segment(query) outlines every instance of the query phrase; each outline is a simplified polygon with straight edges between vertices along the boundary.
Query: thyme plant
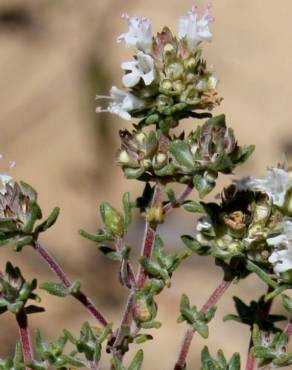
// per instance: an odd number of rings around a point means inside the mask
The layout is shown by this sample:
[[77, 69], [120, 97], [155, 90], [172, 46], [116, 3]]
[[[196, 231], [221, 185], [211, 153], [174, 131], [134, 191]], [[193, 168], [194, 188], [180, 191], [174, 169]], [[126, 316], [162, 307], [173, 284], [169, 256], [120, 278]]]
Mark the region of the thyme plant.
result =
[[[56, 207], [47, 218], [43, 218], [36, 191], [25, 182], [17, 182], [7, 173], [0, 173], [0, 246], [10, 245], [18, 254], [25, 248], [32, 248], [56, 275], [56, 281], [46, 281], [39, 285], [36, 279], [29, 281], [24, 278], [20, 269], [7, 262], [6, 267], [0, 274], [0, 314], [14, 314], [19, 330], [19, 340], [16, 344], [14, 357], [0, 359], [0, 370], [33, 370], [85, 368], [100, 369], [101, 354], [106, 353], [112, 370], [125, 370], [124, 359], [133, 341], [142, 346], [129, 362], [128, 370], [140, 370], [143, 365], [143, 342], [155, 338], [155, 331], [147, 332], [162, 325], [156, 320], [158, 308], [156, 297], [165, 289], [171, 288], [171, 278], [182, 262], [192, 254], [212, 257], [216, 265], [222, 268], [222, 279], [201, 309], [183, 293], [178, 310], [178, 322], [184, 323], [186, 330], [173, 370], [187, 369], [187, 357], [194, 334], [207, 338], [209, 333], [208, 324], [215, 316], [217, 302], [233, 282], [238, 282], [253, 273], [267, 285], [267, 292], [248, 304], [234, 296], [236, 314], [227, 315], [223, 320], [233, 320], [249, 326], [251, 331], [246, 370], [292, 366], [292, 353], [285, 351], [292, 331], [291, 318], [284, 331], [276, 325], [286, 317], [269, 313], [274, 300], [279, 298], [289, 317], [292, 313], [292, 299], [285, 293], [292, 288], [292, 172], [288, 164], [270, 168], [263, 179], [248, 177], [234, 181], [220, 192], [216, 202], [205, 202], [204, 197], [214, 189], [218, 175], [232, 174], [237, 166], [245, 162], [255, 149], [252, 145], [239, 146], [232, 128], [227, 127], [225, 115], [213, 116], [212, 111], [222, 100], [217, 91], [218, 80], [202, 56], [203, 43], [211, 40], [210, 23], [213, 19], [208, 8], [201, 17], [195, 6], [187, 15], [179, 18], [178, 34], [174, 35], [166, 26], [155, 37], [148, 19], [124, 15], [130, 29], [118, 37], [118, 42], [135, 49], [134, 60], [120, 64], [124, 72], [122, 89], [113, 86], [109, 96], [98, 96], [97, 99], [110, 99], [106, 108], [97, 107], [98, 112], [108, 111], [128, 121], [137, 120], [119, 133], [121, 145], [117, 155], [117, 162], [126, 178], [144, 183], [142, 195], [134, 200], [128, 192], [122, 196], [123, 210], [118, 210], [108, 202], [100, 204], [100, 216], [104, 227], [94, 232], [79, 230], [82, 236], [93, 241], [105, 258], [113, 259], [119, 266], [119, 280], [124, 289], [128, 290], [128, 297], [121, 323], [112, 323], [111, 318], [103, 315], [83, 290], [80, 282], [70, 280], [51, 254], [42, 246], [41, 235], [56, 222], [60, 210]], [[46, 344], [40, 330], [30, 334], [28, 323], [30, 315], [43, 312], [36, 288], [61, 298], [72, 296], [82, 304], [90, 316], [80, 329], [80, 335], [76, 336], [66, 329], [55, 339]], [[193, 235], [181, 235], [182, 244], [177, 252], [170, 253], [159, 234], [159, 225], [167, 221], [167, 215], [181, 207], [197, 221]], [[240, 358], [237, 352], [227, 361], [221, 349], [214, 358], [205, 346], [201, 354], [201, 370], [241, 370]], [[139, 259], [135, 262], [131, 256], [131, 247], [127, 241], [127, 234], [135, 209], [145, 221], [144, 238]], [[186, 118], [191, 118], [188, 122], [190, 129], [188, 134], [180, 130], [180, 121]], [[183, 185], [179, 195], [171, 187], [175, 183]]]

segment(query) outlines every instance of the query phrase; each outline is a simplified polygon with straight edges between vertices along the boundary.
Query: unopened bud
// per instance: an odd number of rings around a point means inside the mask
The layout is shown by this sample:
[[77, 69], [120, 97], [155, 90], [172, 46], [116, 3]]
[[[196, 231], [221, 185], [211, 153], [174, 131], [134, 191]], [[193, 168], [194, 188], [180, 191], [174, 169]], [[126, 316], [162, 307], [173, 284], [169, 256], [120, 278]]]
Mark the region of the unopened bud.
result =
[[172, 90], [172, 84], [170, 80], [163, 80], [161, 84], [161, 87], [162, 89], [167, 91]]
[[176, 92], [181, 92], [183, 91], [185, 87], [181, 80], [177, 80], [179, 81], [176, 81], [173, 83], [173, 87]]
[[174, 50], [174, 46], [171, 44], [169, 43], [165, 45], [164, 48], [164, 52], [165, 54], [169, 54], [173, 52]]
[[135, 137], [138, 142], [138, 143], [142, 145], [144, 142], [146, 138], [146, 135], [142, 132], [139, 133], [135, 136], [137, 137]]
[[164, 222], [164, 218], [163, 209], [162, 203], [160, 206], [150, 208], [149, 213], [148, 219], [150, 223], [158, 223], [160, 224]]
[[192, 69], [196, 67], [197, 63], [196, 59], [195, 58], [191, 58], [186, 61], [185, 62], [185, 67], [188, 69]]
[[118, 159], [118, 163], [119, 162], [122, 164], [128, 164], [130, 162], [130, 158], [128, 154], [125, 150], [122, 150], [119, 155]]
[[166, 155], [163, 153], [158, 153], [156, 157], [157, 163], [161, 164], [165, 162], [166, 160]]

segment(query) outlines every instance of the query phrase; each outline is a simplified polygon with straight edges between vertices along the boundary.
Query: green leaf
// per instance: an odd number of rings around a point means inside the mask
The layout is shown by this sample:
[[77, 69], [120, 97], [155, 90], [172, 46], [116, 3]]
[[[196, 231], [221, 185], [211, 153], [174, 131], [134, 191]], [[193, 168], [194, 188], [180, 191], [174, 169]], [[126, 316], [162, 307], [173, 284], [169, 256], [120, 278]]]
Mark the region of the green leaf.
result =
[[20, 181], [20, 183], [22, 190], [30, 199], [30, 200], [35, 201], [37, 200], [37, 192], [28, 184], [22, 181]]
[[176, 196], [174, 190], [170, 188], [167, 188], [166, 191], [166, 193], [170, 203], [173, 205], [176, 204]]
[[33, 227], [37, 219], [40, 219], [42, 216], [40, 208], [36, 202], [31, 200], [28, 207], [29, 211], [27, 215], [26, 221], [22, 228], [22, 231], [25, 233], [31, 233], [33, 229]]
[[124, 233], [125, 226], [124, 217], [114, 208], [107, 202], [103, 202], [100, 206], [100, 213], [104, 224], [107, 230], [115, 236], [119, 236], [122, 237]]
[[292, 314], [292, 299], [288, 296], [284, 294], [282, 296], [282, 304], [285, 309], [291, 314]]
[[155, 261], [151, 261], [146, 258], [147, 257], [141, 256], [143, 257], [140, 257], [139, 261], [141, 265], [149, 275], [149, 276], [159, 278], [165, 281], [165, 282], [169, 282], [170, 278], [169, 274], [168, 274], [167, 270], [161, 267], [160, 264]]
[[149, 334], [140, 334], [135, 337], [135, 341], [137, 344], [141, 344], [149, 340], [152, 340], [153, 338], [153, 336]]
[[266, 348], [262, 346], [255, 346], [251, 349], [251, 353], [255, 358], [264, 359], [273, 359], [277, 357], [269, 348]]
[[87, 231], [80, 229], [82, 230], [79, 230], [80, 235], [92, 241], [96, 242], [111, 241], [114, 239], [113, 236], [100, 230], [95, 234], [87, 232]]
[[251, 156], [255, 149], [255, 145], [244, 145], [240, 150], [237, 157], [234, 161], [239, 164], [243, 163]]
[[194, 169], [194, 160], [188, 144], [186, 142], [177, 140], [170, 143], [168, 147], [170, 153], [179, 166], [189, 171], [193, 171]]
[[202, 245], [196, 240], [192, 237], [187, 235], [182, 235], [181, 238], [183, 242], [186, 246], [188, 248], [193, 252], [199, 255], [206, 256], [210, 254], [211, 252], [211, 247], [209, 246]]
[[122, 170], [124, 170], [125, 177], [128, 179], [137, 179], [144, 173], [144, 169], [142, 168], [135, 169], [133, 168], [126, 167]]
[[121, 363], [116, 357], [113, 357], [111, 360], [111, 364], [113, 368], [113, 370], [126, 370], [124, 366]]
[[58, 217], [60, 212], [60, 208], [59, 207], [55, 207], [50, 214], [46, 220], [40, 224], [35, 228], [35, 232], [38, 233], [46, 231], [49, 228], [54, 225]]
[[121, 261], [122, 259], [122, 257], [120, 253], [115, 251], [116, 250], [110, 247], [105, 245], [102, 245], [97, 248], [105, 255], [105, 256], [112, 260], [117, 261]]
[[239, 353], [234, 353], [231, 359], [230, 360], [228, 368], [228, 370], [240, 370], [241, 368], [240, 356]]
[[129, 367], [128, 366], [128, 370], [139, 370], [143, 367], [142, 366], [144, 355], [142, 350], [139, 350], [136, 354]]
[[13, 249], [17, 252], [21, 251], [23, 248], [24, 247], [31, 244], [33, 240], [33, 237], [29, 235], [22, 237], [18, 239], [17, 240], [14, 245]]
[[69, 293], [68, 294], [68, 289], [62, 284], [61, 283], [49, 282], [45, 282], [40, 285], [40, 289], [42, 289], [48, 292], [49, 294], [54, 295], [60, 297], [66, 297]]
[[271, 287], [275, 289], [279, 287], [278, 286], [276, 282], [262, 269], [257, 265], [249, 260], [247, 260], [246, 263], [246, 268], [251, 272], [253, 272], [258, 275], [258, 277]]
[[199, 193], [199, 197], [202, 198], [203, 198], [212, 191], [216, 184], [216, 183], [212, 178], [212, 181], [208, 181], [205, 176], [200, 174], [196, 174], [193, 178], [193, 183], [195, 187]]
[[194, 201], [188, 200], [183, 202], [182, 206], [186, 211], [194, 213], [205, 213], [204, 207], [199, 203]]
[[132, 206], [130, 200], [130, 194], [129, 192], [125, 192], [123, 196], [123, 202], [124, 214], [125, 230], [127, 230], [130, 225], [132, 221], [132, 212], [131, 214]]
[[25, 313], [28, 314], [40, 313], [45, 311], [46, 310], [42, 307], [34, 305], [30, 305], [26, 307], [25, 308]]

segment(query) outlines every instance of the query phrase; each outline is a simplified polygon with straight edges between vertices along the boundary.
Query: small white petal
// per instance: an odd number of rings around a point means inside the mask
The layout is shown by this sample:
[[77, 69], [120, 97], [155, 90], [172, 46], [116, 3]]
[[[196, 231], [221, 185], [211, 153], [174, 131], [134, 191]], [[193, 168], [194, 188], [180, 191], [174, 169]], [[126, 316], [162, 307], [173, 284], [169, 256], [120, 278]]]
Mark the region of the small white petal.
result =
[[131, 73], [128, 73], [123, 76], [122, 80], [125, 87], [129, 87], [129, 88], [133, 87], [138, 84], [141, 78], [141, 74], [140, 73], [136, 71], [132, 71]]

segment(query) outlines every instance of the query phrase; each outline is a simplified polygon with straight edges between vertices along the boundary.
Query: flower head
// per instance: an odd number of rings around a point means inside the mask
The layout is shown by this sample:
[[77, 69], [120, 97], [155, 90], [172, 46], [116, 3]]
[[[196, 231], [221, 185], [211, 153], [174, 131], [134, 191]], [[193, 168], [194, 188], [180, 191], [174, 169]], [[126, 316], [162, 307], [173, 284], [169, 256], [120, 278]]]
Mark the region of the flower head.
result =
[[199, 43], [203, 41], [211, 41], [212, 37], [209, 27], [209, 23], [214, 20], [210, 13], [210, 3], [205, 12], [200, 19], [197, 11], [197, 7], [193, 6], [192, 10], [188, 14], [187, 16], [183, 16], [179, 18], [179, 22], [178, 33], [179, 38], [186, 38], [189, 45], [192, 49], [196, 48]]
[[143, 101], [130, 93], [117, 88], [116, 86], [113, 86], [110, 91], [110, 96], [97, 96], [97, 99], [110, 99], [111, 101], [106, 109], [102, 109], [101, 107], [97, 107], [96, 112], [103, 112], [103, 111], [112, 113], [117, 115], [126, 120], [130, 120], [131, 116], [130, 112], [136, 109], [143, 108]]
[[138, 84], [141, 79], [143, 80], [146, 86], [150, 85], [154, 81], [155, 77], [155, 71], [154, 62], [152, 57], [140, 51], [137, 54], [135, 61], [127, 62], [123, 62], [121, 65], [122, 69], [128, 72], [123, 77], [123, 82], [126, 87], [133, 87]]
[[150, 53], [152, 45], [152, 34], [151, 25], [149, 19], [142, 17], [130, 17], [126, 14], [122, 16], [128, 21], [129, 28], [128, 32], [121, 34], [116, 41], [124, 43], [126, 47], [134, 46], [138, 48], [137, 49], [146, 53]]
[[276, 237], [272, 237], [267, 239], [267, 243], [271, 246], [276, 248], [269, 258], [269, 262], [274, 265], [274, 270], [276, 274], [282, 273], [291, 269], [292, 269], [292, 220], [285, 220], [282, 224], [282, 233]]

